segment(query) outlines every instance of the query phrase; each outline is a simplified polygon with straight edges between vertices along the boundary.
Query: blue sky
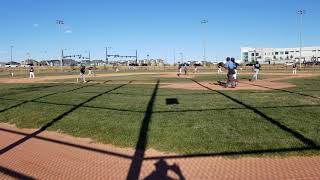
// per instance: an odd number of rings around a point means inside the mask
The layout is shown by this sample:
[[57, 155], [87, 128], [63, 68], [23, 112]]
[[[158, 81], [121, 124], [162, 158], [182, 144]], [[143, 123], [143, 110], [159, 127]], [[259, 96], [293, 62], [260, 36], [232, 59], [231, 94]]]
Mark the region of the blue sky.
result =
[[[185, 58], [192, 60], [198, 60], [203, 58], [203, 38], [207, 40], [207, 55], [209, 60], [221, 59], [227, 56], [240, 57], [240, 46], [265, 47], [297, 47], [299, 43], [298, 33], [299, 23], [296, 11], [301, 8], [307, 11], [304, 20], [304, 32], [303, 37], [305, 46], [320, 46], [320, 9], [320, 0], [177, 0], [63, 0], [1, 0], [0, 13], [1, 20], [0, 37], [0, 61], [10, 60], [10, 45], [14, 46], [14, 59], [18, 61], [28, 58], [59, 58], [61, 47], [65, 48], [67, 54], [85, 54], [90, 51], [93, 59], [105, 59], [104, 50], [106, 46], [112, 47], [111, 52], [126, 55], [132, 55], [138, 48], [140, 60], [149, 54], [151, 58], [164, 58], [169, 62], [173, 62], [173, 49], [176, 49], [176, 58], [180, 57], [179, 53], [183, 51]], [[55, 24], [57, 19], [62, 19], [66, 22], [63, 31], [59, 34], [59, 27]], [[205, 26], [200, 23], [202, 19], [208, 19], [209, 23]]]

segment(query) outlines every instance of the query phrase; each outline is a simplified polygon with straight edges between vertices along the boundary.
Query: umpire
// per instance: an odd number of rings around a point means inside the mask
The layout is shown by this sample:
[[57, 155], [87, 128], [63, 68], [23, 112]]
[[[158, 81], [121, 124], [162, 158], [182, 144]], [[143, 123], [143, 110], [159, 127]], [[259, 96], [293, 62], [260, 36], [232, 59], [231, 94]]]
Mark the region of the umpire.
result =
[[225, 65], [225, 67], [228, 71], [227, 77], [228, 79], [226, 84], [226, 88], [227, 87], [235, 88], [236, 84], [235, 86], [234, 74], [236, 73], [235, 71], [235, 67], [236, 69], [235, 63], [232, 62], [229, 56], [226, 60], [227, 61]]

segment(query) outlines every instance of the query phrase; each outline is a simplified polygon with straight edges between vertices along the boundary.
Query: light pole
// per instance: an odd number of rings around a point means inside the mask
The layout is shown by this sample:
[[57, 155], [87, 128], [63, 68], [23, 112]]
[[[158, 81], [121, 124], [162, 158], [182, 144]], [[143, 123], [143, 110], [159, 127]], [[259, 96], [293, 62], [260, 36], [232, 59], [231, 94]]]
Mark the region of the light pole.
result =
[[300, 30], [299, 34], [300, 42], [300, 55], [299, 59], [300, 67], [301, 68], [302, 52], [302, 35], [303, 17], [306, 13], [306, 11], [304, 10], [298, 10], [298, 12], [297, 12], [300, 17]]
[[106, 64], [110, 63], [108, 61], [108, 49], [110, 49], [112, 48], [107, 46], [106, 49]]
[[44, 51], [44, 58], [45, 62], [46, 60], [50, 60], [49, 59], [47, 55], [47, 51]]
[[[204, 27], [204, 31], [203, 44], [203, 49], [204, 47], [203, 52], [203, 60], [206, 61], [207, 60], [206, 55], [206, 30]], [[201, 21], [201, 25], [202, 23], [205, 27], [207, 25], [209, 21], [206, 19], [205, 19]]]
[[88, 57], [87, 55], [86, 60], [90, 61], [89, 62], [89, 66], [91, 66], [91, 54], [90, 50], [85, 50], [84, 53], [88, 53]]
[[26, 54], [28, 58], [27, 60], [30, 60], [31, 55], [30, 52], [27, 52]]
[[173, 52], [174, 50], [173, 54], [174, 52], [174, 65], [173, 63], [174, 67], [176, 63], [176, 52], [174, 48]]
[[180, 53], [181, 57], [181, 63], [183, 64], [184, 63], [184, 59], [183, 52]]
[[[56, 20], [56, 24], [58, 24], [59, 28], [59, 34], [61, 34], [62, 26], [64, 25], [64, 21], [62, 20]], [[61, 67], [61, 71], [63, 71], [63, 48], [62, 46], [62, 51], [60, 52], [62, 52], [61, 56], [62, 54], [61, 61], [60, 65]], [[61, 40], [62, 42], [62, 37]]]
[[10, 46], [11, 50], [11, 54], [10, 57], [12, 63], [13, 60], [13, 47], [15, 46], [12, 45]]

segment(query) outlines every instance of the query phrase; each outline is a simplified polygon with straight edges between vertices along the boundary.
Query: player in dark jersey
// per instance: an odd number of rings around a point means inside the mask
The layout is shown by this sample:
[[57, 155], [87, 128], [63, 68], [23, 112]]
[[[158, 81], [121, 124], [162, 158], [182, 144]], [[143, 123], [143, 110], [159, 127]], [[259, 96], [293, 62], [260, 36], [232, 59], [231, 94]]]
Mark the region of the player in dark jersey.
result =
[[86, 68], [83, 64], [80, 69], [80, 79], [84, 80], [83, 81], [83, 83], [86, 83], [85, 74]]

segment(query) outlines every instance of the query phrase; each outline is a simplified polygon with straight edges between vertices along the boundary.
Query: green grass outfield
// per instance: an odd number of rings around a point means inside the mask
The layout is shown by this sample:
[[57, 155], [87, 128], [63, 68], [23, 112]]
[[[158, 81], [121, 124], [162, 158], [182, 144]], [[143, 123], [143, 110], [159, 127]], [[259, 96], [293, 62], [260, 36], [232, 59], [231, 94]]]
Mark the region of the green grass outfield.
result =
[[[103, 143], [124, 147], [136, 147], [137, 142], [143, 141], [147, 148], [152, 148], [160, 151], [184, 154], [218, 154], [225, 155], [290, 153], [307, 154], [319, 154], [320, 140], [320, 77], [316, 77], [304, 79], [293, 79], [288, 81], [297, 85], [296, 88], [282, 90], [260, 91], [215, 91], [207, 90], [199, 91], [166, 89], [158, 88], [157, 82], [161, 83], [183, 81], [194, 82], [190, 79], [181, 79], [159, 78], [146, 75], [142, 76], [130, 76], [118, 78], [103, 78], [94, 80], [100, 83], [78, 84], [65, 83], [51, 84], [0, 84], [0, 122], [15, 124], [21, 128], [40, 128], [53, 121], [46, 130], [61, 132], [79, 137], [87, 137]], [[194, 79], [197, 82], [220, 79], [224, 76], [210, 75], [201, 75]], [[139, 80], [143, 82], [152, 82], [155, 84], [145, 85], [131, 84], [127, 82]], [[171, 99], [177, 99], [179, 104], [167, 105], [166, 100]], [[112, 80], [118, 83], [112, 84]]]

